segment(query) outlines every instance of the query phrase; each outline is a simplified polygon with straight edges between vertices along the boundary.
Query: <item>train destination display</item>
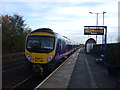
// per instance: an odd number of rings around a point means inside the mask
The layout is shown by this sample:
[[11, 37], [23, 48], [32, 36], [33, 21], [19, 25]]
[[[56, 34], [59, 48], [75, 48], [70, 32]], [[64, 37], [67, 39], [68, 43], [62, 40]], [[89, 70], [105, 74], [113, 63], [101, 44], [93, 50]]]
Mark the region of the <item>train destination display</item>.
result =
[[84, 29], [84, 35], [104, 35], [104, 29]]

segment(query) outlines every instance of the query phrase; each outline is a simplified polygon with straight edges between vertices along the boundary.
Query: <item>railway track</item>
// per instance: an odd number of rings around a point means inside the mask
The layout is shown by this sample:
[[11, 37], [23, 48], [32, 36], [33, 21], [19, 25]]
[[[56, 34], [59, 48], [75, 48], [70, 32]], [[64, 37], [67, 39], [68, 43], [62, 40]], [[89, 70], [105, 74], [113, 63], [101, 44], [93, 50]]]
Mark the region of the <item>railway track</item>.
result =
[[[48, 78], [46, 77], [50, 75], [50, 73], [46, 73], [45, 75], [41, 76], [39, 75], [41, 74], [33, 74], [29, 68], [26, 63], [22, 63], [24, 64], [19, 64], [18, 66], [12, 67], [9, 69], [5, 70], [2, 72], [3, 76], [3, 89], [9, 88], [13, 89], [22, 88], [27, 88], [32, 90], [39, 84], [43, 81], [44, 81], [44, 79]], [[56, 67], [58, 67], [64, 62], [60, 62], [58, 66]], [[63, 61], [67, 60], [64, 58], [65, 59], [61, 61]], [[11, 77], [11, 78], [9, 77], [10, 75]], [[69, 59], [69, 56], [68, 57]]]
[[[12, 87], [12, 89], [16, 89], [19, 88], [17, 89], [22, 88], [27, 88], [31, 90], [33, 90], [37, 85], [38, 87], [38, 83], [39, 84], [45, 80], [45, 79], [49, 77], [49, 75], [50, 75], [56, 71], [58, 69], [56, 69], [51, 73], [47, 73], [41, 76], [39, 75], [41, 74], [36, 74], [25, 79], [19, 83]], [[62, 62], [56, 67], [60, 68], [58, 67], [64, 62]], [[63, 61], [65, 61], [64, 59]]]
[[35, 76], [30, 76], [19, 83], [12, 87], [12, 89], [15, 89], [26, 88], [30, 90], [33, 90], [38, 84], [44, 80], [46, 76], [42, 77], [44, 76], [39, 77], [41, 76], [33, 75]]
[[25, 65], [23, 64], [27, 63], [24, 57], [20, 58], [16, 58], [16, 61], [15, 59], [11, 60], [8, 62], [9, 61], [5, 62], [4, 60], [3, 58], [2, 66], [2, 70], [5, 71], [8, 69], [10, 69], [16, 67], [20, 65]]

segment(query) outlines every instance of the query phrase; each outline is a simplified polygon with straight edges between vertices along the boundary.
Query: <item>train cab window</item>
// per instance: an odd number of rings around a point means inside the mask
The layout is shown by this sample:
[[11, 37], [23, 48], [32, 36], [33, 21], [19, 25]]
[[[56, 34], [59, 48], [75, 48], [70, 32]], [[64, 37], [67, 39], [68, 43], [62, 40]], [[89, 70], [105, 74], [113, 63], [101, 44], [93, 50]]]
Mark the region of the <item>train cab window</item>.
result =
[[50, 36], [45, 36], [35, 35], [33, 36], [29, 36], [27, 40], [26, 49], [31, 52], [42, 53], [52, 52], [54, 49], [55, 38]]

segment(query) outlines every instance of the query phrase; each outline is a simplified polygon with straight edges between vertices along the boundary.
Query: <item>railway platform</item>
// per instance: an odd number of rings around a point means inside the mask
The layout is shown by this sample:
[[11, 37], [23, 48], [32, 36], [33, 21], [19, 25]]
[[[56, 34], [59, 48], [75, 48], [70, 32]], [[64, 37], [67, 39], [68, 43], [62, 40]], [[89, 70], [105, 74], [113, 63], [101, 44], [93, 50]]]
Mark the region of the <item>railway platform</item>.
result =
[[93, 55], [87, 54], [84, 52], [84, 48], [80, 48], [82, 49], [79, 49], [73, 54], [63, 63], [52, 73], [41, 83], [37, 86], [34, 90], [41, 88], [116, 88], [116, 83], [117, 77], [113, 77], [109, 75], [106, 67], [102, 65], [95, 62], [95, 58], [96, 59]]

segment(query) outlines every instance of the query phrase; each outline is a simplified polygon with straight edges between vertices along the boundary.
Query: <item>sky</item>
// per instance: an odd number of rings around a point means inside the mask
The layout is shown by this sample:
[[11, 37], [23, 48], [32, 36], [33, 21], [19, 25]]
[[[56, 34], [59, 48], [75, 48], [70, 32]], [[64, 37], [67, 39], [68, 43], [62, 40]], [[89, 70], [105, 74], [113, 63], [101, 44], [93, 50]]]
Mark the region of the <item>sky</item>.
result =
[[[118, 4], [119, 0], [18, 0], [2, 0], [0, 9], [1, 9], [3, 15], [9, 14], [10, 15], [18, 14], [22, 16], [25, 21], [26, 24], [33, 30], [40, 28], [51, 28], [54, 32], [58, 33], [63, 36], [65, 36], [72, 40], [73, 41], [83, 44], [85, 43], [87, 39], [92, 38], [94, 38], [96, 41], [96, 35], [84, 35], [84, 26], [96, 26], [97, 15], [94, 13], [101, 13], [99, 14], [98, 15], [98, 26], [102, 26], [103, 24], [103, 12], [107, 12], [104, 15], [104, 25], [107, 26], [107, 43], [116, 43], [118, 40]], [[97, 43], [100, 44], [102, 43], [102, 37], [103, 36], [99, 35], [97, 37]], [[93, 14], [88, 13], [90, 12], [93, 12]]]

